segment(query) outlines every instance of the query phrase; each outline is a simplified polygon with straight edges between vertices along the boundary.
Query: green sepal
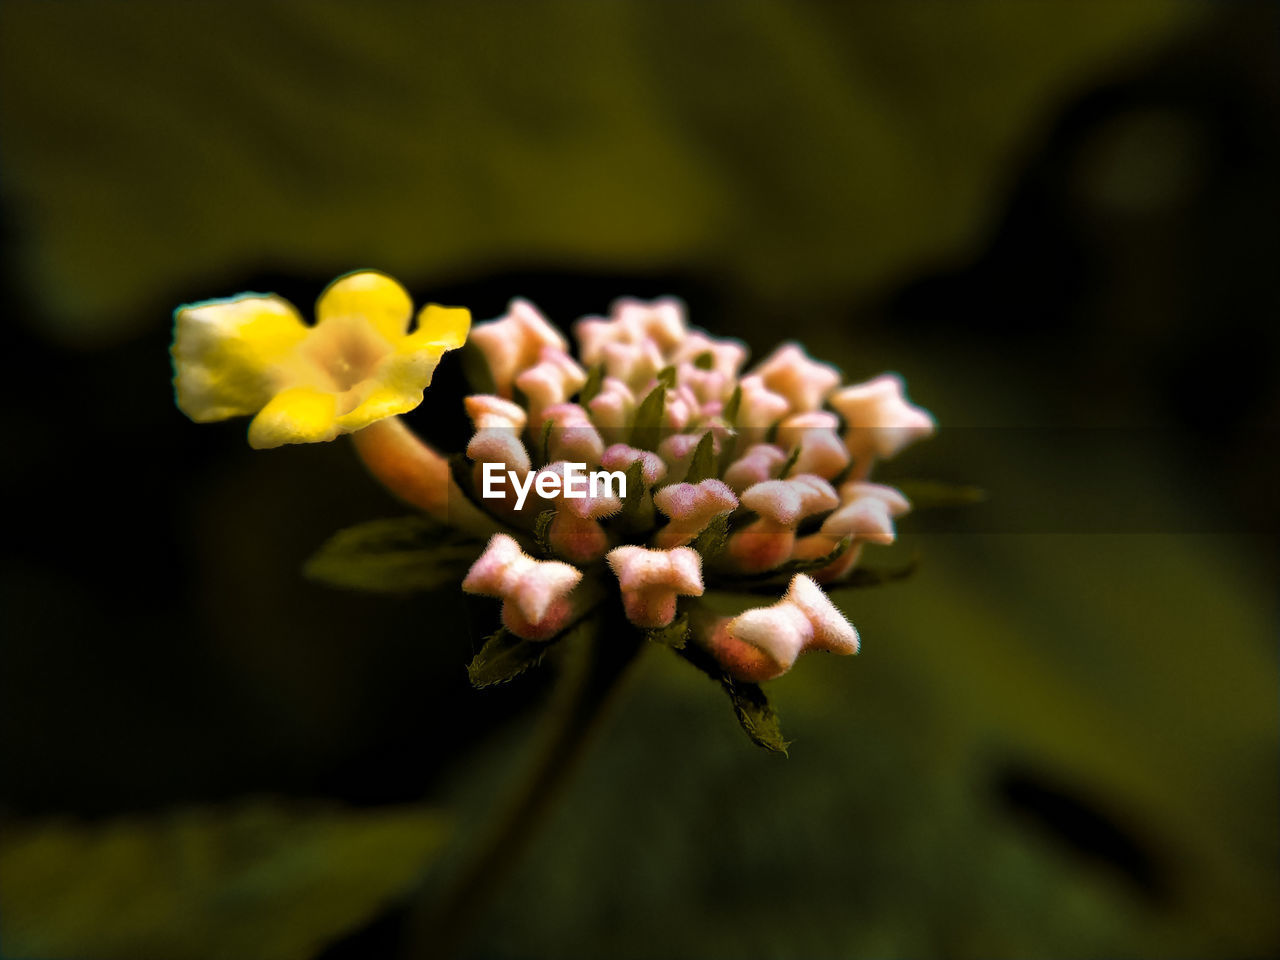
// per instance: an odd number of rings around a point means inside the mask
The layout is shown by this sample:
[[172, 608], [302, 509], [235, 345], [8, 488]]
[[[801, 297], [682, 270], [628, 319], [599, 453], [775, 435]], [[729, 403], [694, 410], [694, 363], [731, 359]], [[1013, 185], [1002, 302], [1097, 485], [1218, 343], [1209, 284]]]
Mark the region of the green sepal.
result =
[[790, 743], [782, 735], [779, 716], [770, 704], [762, 688], [757, 684], [737, 680], [730, 676], [706, 650], [693, 643], [677, 650], [678, 655], [710, 678], [719, 683], [729, 697], [739, 723], [750, 739], [759, 746], [785, 756]]
[[507, 682], [536, 666], [541, 660], [551, 645], [551, 641], [531, 641], [517, 637], [505, 628], [501, 628], [487, 639], [468, 665], [467, 670], [471, 684], [478, 689]]
[[459, 582], [483, 548], [483, 543], [422, 517], [410, 516], [366, 522], [340, 530], [327, 540], [304, 564], [303, 573], [307, 578], [338, 587], [382, 593], [404, 593], [434, 589]]
[[732, 427], [736, 427], [736, 422], [740, 409], [742, 398], [742, 387], [739, 385], [735, 387], [730, 399], [724, 407], [721, 413], [721, 417]]
[[790, 743], [782, 735], [779, 715], [771, 705], [760, 685], [735, 680], [727, 674], [722, 674], [721, 684], [729, 696], [739, 723], [753, 742], [766, 749], [787, 756]]
[[554, 423], [549, 417], [544, 423], [541, 437], [540, 448], [538, 452], [541, 458], [541, 463], [545, 465], [550, 462], [549, 446]]
[[651, 629], [644, 631], [646, 639], [651, 642], [663, 645], [676, 650], [684, 650], [690, 637], [690, 629], [689, 618], [687, 614], [682, 613], [673, 620], [668, 626]]
[[626, 486], [627, 494], [623, 501], [622, 510], [618, 513], [616, 522], [620, 528], [628, 530], [646, 526], [646, 511], [653, 509], [647, 502], [647, 493], [643, 477], [643, 462], [638, 459], [628, 466], [626, 473]]
[[643, 449], [656, 449], [665, 406], [666, 387], [659, 383], [644, 399], [639, 406], [636, 413], [630, 439], [631, 445]]
[[593, 366], [588, 372], [587, 380], [578, 395], [577, 403], [584, 407], [601, 392], [605, 375], [604, 364], [600, 363]]
[[798, 461], [800, 453], [800, 445], [793, 447], [778, 473], [777, 479], [786, 479]]
[[690, 463], [683, 482], [695, 484], [703, 480], [715, 477], [717, 464], [714, 449], [714, 439], [711, 431], [707, 431], [701, 436], [691, 458]]
[[673, 364], [663, 368], [657, 373], [656, 377], [658, 384], [664, 387], [668, 390], [674, 389], [677, 383], [677, 369]]
[[729, 514], [720, 514], [713, 518], [706, 528], [690, 543], [691, 547], [699, 553], [702, 558], [704, 565], [722, 552], [728, 539], [729, 531]]
[[540, 512], [535, 520], [534, 534], [537, 545], [544, 555], [551, 556], [555, 553], [550, 545], [548, 535], [549, 527], [556, 517], [556, 511], [553, 507]]

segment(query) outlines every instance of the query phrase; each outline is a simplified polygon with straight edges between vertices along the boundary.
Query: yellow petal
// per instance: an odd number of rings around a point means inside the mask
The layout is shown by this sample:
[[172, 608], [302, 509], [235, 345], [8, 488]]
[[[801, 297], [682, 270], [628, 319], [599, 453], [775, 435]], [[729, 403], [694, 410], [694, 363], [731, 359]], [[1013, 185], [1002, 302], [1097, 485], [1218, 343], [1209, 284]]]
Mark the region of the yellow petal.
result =
[[337, 418], [337, 423], [342, 432], [352, 432], [359, 430], [380, 419], [410, 411], [421, 404], [425, 388], [430, 382], [443, 350], [437, 346], [430, 346], [386, 359], [362, 400], [348, 412]]
[[272, 368], [291, 354], [309, 331], [293, 306], [275, 295], [243, 294], [236, 297], [181, 306], [175, 312], [175, 336], [172, 351], [177, 406], [194, 421], [206, 422], [255, 413], [267, 403], [275, 389], [272, 379]]
[[340, 277], [328, 286], [318, 299], [316, 310], [318, 323], [323, 324], [329, 319], [364, 317], [385, 337], [392, 343], [405, 335], [412, 312], [412, 299], [399, 283], [385, 274], [375, 271], [359, 271]]
[[402, 346], [401, 349], [415, 349], [416, 345], [435, 344], [446, 350], [452, 350], [461, 347], [468, 336], [471, 320], [470, 312], [467, 308], [441, 306], [436, 304], [427, 304], [418, 313], [416, 330], [406, 340], [411, 341], [414, 346]]
[[249, 425], [249, 443], [253, 448], [264, 449], [291, 443], [317, 442], [331, 440], [340, 433], [336, 420], [337, 397], [333, 394], [308, 387], [293, 387], [278, 394], [267, 403]]

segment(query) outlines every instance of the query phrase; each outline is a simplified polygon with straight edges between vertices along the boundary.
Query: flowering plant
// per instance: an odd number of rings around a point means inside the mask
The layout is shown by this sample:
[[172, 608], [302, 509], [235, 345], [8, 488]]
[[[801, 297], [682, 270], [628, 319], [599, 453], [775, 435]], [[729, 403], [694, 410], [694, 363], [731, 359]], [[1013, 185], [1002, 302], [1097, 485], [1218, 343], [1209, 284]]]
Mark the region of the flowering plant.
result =
[[[376, 521], [338, 532], [307, 564], [308, 575], [338, 585], [383, 592], [460, 585], [462, 592], [499, 601], [500, 628], [483, 642], [467, 669], [476, 688], [509, 681], [536, 665], [553, 647], [585, 648], [584, 666], [562, 671], [566, 686], [545, 753], [509, 811], [443, 897], [418, 899], [409, 917], [411, 955], [445, 955], [452, 949], [578, 753], [587, 731], [643, 644], [666, 646], [722, 684], [743, 729], [758, 745], [785, 754], [788, 744], [760, 683], [786, 674], [804, 652], [857, 653], [859, 634], [823, 589], [826, 585], [879, 583], [910, 571], [876, 575], [858, 566], [864, 546], [893, 543], [896, 520], [911, 508], [901, 491], [869, 480], [875, 463], [934, 431], [933, 417], [908, 401], [895, 374], [844, 387], [838, 369], [812, 359], [795, 343], [784, 344], [745, 374], [746, 346], [688, 327], [680, 302], [619, 300], [608, 315], [576, 322], [577, 357], [564, 336], [528, 301], [513, 300], [505, 317], [471, 326], [467, 310], [427, 305], [410, 333], [412, 302], [399, 283], [375, 271], [340, 277], [320, 296], [312, 328], [281, 298], [252, 293], [178, 308], [173, 352], [177, 405], [198, 422], [252, 414], [248, 441], [256, 447], [327, 440], [348, 432], [364, 465], [391, 493], [420, 512], [405, 519]], [[464, 451], [447, 457], [414, 433], [397, 415], [417, 407], [443, 353], [460, 348], [477, 391], [462, 401], [475, 429]]]
[[[759, 683], [783, 675], [805, 651], [857, 653], [859, 634], [823, 590], [824, 585], [882, 581], [858, 566], [864, 546], [894, 542], [896, 520], [911, 508], [899, 490], [870, 481], [873, 465], [934, 430], [933, 417], [908, 401], [895, 374], [844, 387], [838, 369], [812, 359], [795, 343], [784, 344], [745, 374], [746, 346], [688, 327], [681, 302], [618, 300], [608, 317], [581, 318], [574, 326], [579, 351], [527, 301], [516, 299], [504, 317], [472, 326], [466, 309], [425, 306], [410, 333], [411, 299], [398, 282], [365, 270], [338, 279], [320, 296], [312, 328], [280, 297], [250, 294], [178, 308], [173, 352], [178, 405], [196, 421], [254, 414], [248, 437], [254, 447], [324, 440], [349, 432], [372, 475], [422, 515], [343, 530], [311, 560], [309, 574], [338, 584], [380, 590], [435, 587], [455, 580], [464, 592], [500, 600], [501, 628], [486, 640], [468, 669], [476, 687], [508, 681], [539, 662], [551, 646], [576, 631], [604, 634], [613, 658], [627, 660], [640, 639], [666, 645], [722, 683], [746, 732], [760, 745], [785, 753], [786, 744]], [[441, 355], [465, 344], [480, 391], [463, 400], [475, 431], [464, 452], [448, 458], [415, 435], [397, 415], [417, 407]], [[598, 467], [617, 484], [573, 493], [574, 467]], [[719, 598], [763, 594], [775, 602], [727, 613]], [[511, 479], [510, 490], [491, 483], [495, 469]]]

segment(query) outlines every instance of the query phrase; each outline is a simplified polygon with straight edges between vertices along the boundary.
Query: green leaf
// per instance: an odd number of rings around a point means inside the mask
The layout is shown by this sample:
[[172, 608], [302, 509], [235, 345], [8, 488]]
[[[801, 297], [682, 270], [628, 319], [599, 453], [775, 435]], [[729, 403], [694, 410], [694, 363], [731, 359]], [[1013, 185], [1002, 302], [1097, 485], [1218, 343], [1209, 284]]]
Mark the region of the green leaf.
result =
[[344, 529], [333, 535], [303, 566], [305, 577], [339, 587], [383, 593], [402, 593], [432, 589], [459, 582], [482, 549], [482, 543], [421, 517], [409, 517], [371, 521]]
[[975, 504], [987, 499], [986, 491], [978, 487], [928, 480], [909, 480], [893, 481], [893, 485], [911, 501], [913, 509], [918, 510], [934, 508], [964, 506]]
[[696, 483], [716, 476], [716, 460], [714, 448], [714, 439], [711, 431], [706, 431], [700, 438], [691, 458], [689, 467], [683, 481], [687, 483]]
[[674, 389], [677, 383], [677, 371], [675, 365], [669, 365], [660, 370], [656, 376], [657, 383], [669, 390]]
[[730, 399], [724, 408], [721, 414], [722, 419], [732, 427], [736, 427], [736, 422], [740, 409], [742, 398], [742, 387], [736, 386]]
[[789, 743], [782, 735], [779, 716], [770, 704], [762, 688], [756, 684], [734, 680], [727, 674], [723, 674], [721, 682], [732, 703], [735, 713], [742, 728], [755, 743], [764, 748], [786, 756]]
[[241, 957], [256, 960], [306, 960], [318, 954], [329, 941], [362, 925], [414, 885], [447, 836], [447, 820], [437, 811], [420, 807], [390, 807], [355, 810], [327, 804], [256, 800], [214, 807], [196, 807], [89, 822], [58, 818], [7, 821], [0, 835], [0, 886], [4, 891], [3, 937], [5, 957], [91, 957], [97, 960], [131, 960], [138, 957], [195, 960]]
[[538, 664], [549, 648], [551, 641], [529, 641], [516, 636], [502, 627], [487, 639], [479, 652], [474, 656], [467, 669], [470, 681], [475, 688], [482, 688], [510, 681]]
[[676, 650], [684, 650], [690, 635], [689, 615], [682, 613], [673, 620], [668, 626], [646, 630], [645, 635], [648, 641], [666, 646]]
[[598, 363], [589, 370], [587, 379], [578, 396], [577, 403], [584, 407], [600, 393], [605, 375], [605, 369], [603, 363]]
[[705, 564], [714, 558], [724, 549], [729, 533], [729, 514], [719, 514], [708, 525], [689, 545], [700, 554]]
[[659, 383], [642, 401], [636, 413], [630, 440], [631, 445], [643, 449], [656, 449], [665, 406], [666, 388]]

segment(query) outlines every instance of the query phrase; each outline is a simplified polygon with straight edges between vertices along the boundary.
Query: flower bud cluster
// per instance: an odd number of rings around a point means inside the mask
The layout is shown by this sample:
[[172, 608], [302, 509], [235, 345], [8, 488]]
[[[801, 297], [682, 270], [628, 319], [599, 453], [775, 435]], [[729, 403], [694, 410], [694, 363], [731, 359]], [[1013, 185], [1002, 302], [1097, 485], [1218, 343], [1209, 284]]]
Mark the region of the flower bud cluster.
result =
[[[693, 639], [737, 680], [761, 681], [783, 674], [805, 650], [856, 653], [858, 634], [821, 589], [851, 575], [866, 544], [892, 544], [896, 520], [911, 508], [899, 490], [867, 481], [876, 460], [891, 457], [935, 428], [930, 414], [906, 400], [901, 379], [891, 374], [845, 387], [836, 367], [811, 359], [799, 344], [786, 343], [746, 372], [746, 346], [689, 328], [678, 300], [619, 300], [608, 317], [587, 317], [574, 324], [577, 358], [562, 335], [528, 301], [514, 300], [506, 316], [474, 325], [470, 339], [486, 362], [495, 391], [465, 399], [475, 432], [466, 450], [478, 477], [483, 462], [497, 463], [515, 478], [565, 473], [566, 462], [626, 474], [632, 488], [572, 498], [534, 496], [518, 511], [511, 498], [478, 501], [512, 531], [494, 536], [462, 586], [465, 591], [501, 598], [506, 628], [527, 640], [550, 639], [583, 614], [574, 597], [601, 583], [616, 591], [628, 620], [641, 629], [667, 628], [685, 609]], [[714, 616], [695, 599], [716, 588], [775, 582], [786, 591], [777, 602], [728, 617]], [[545, 557], [536, 560], [521, 548], [517, 538]]]

